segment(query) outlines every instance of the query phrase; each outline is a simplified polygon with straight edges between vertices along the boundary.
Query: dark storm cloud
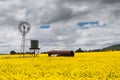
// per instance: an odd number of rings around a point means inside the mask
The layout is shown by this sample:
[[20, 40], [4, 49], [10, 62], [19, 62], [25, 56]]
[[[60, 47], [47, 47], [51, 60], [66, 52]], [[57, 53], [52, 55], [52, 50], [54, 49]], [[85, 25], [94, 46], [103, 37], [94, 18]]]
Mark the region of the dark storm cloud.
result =
[[9, 16], [6, 14], [5, 13], [3, 14], [0, 13], [0, 17], [4, 19], [2, 20], [0, 20], [0, 26], [3, 27], [10, 28], [11, 27], [15, 28], [20, 21], [18, 20], [13, 16]]
[[7, 1], [5, 0], [0, 0], [1, 1]]
[[109, 4], [120, 3], [120, 0], [102, 0], [100, 1], [104, 4]]
[[111, 13], [112, 16], [113, 14], [114, 19], [120, 19], [120, 9], [116, 9], [118, 10], [113, 10]]
[[[2, 6], [0, 10], [0, 15], [1, 19], [0, 20], [0, 26], [5, 27], [11, 27], [15, 28], [16, 26], [20, 21], [20, 20], [21, 19], [17, 18], [23, 14], [18, 14], [18, 11], [22, 8], [18, 7], [20, 5], [18, 0], [17, 2], [16, 0], [16, 2], [13, 0], [13, 2], [5, 0], [3, 0], [0, 4], [0, 6]], [[3, 3], [3, 1], [4, 1], [4, 2]]]
[[[11, 27], [15, 28], [20, 21], [18, 21], [15, 19], [13, 18], [15, 17], [10, 17], [9, 15], [9, 17], [5, 19], [5, 20], [0, 22], [0, 24], [2, 27], [6, 27], [10, 28]], [[8, 26], [8, 24], [9, 24], [9, 25]]]
[[[101, 2], [97, 0], [67, 0], [61, 1], [63, 0], [58, 0], [54, 2], [56, 3], [51, 5], [54, 6], [54, 9], [50, 8], [52, 7], [42, 7], [44, 8], [40, 11], [38, 11], [42, 13], [45, 14], [38, 18], [42, 19], [39, 21], [44, 24], [48, 24], [57, 22], [62, 21], [69, 20], [77, 17], [78, 18], [88, 18], [87, 16], [92, 14], [94, 12], [98, 10], [100, 11], [105, 7], [99, 7], [103, 5], [99, 3]], [[81, 7], [84, 7], [86, 6], [89, 8], [80, 10], [78, 9], [81, 9]], [[77, 11], [73, 10], [75, 9], [75, 6]]]
[[[104, 4], [108, 4], [119, 3], [120, 1], [120, 0], [64, 0], [65, 2], [72, 3], [89, 3], [93, 4], [96, 3], [100, 3], [100, 2]], [[61, 2], [63, 2], [62, 0]]]
[[[120, 0], [64, 0], [65, 1], [61, 0], [56, 0], [53, 4], [47, 5], [41, 8], [40, 7], [37, 9], [34, 7], [30, 7], [34, 5], [28, 4], [26, 3], [29, 1], [26, 1], [23, 3], [19, 5], [12, 5], [11, 7], [11, 11], [12, 11], [16, 12], [13, 10], [19, 9], [17, 10], [22, 9], [24, 9], [25, 7], [26, 11], [26, 16], [31, 19], [39, 21], [39, 23], [46, 24], [54, 23], [57, 22], [66, 20], [70, 20], [70, 19], [78, 17], [83, 18], [85, 17], [86, 19], [88, 15], [94, 14], [94, 13], [96, 10], [100, 12], [108, 6], [106, 5], [105, 4], [103, 8], [102, 6], [104, 2], [104, 4], [116, 3], [120, 2]], [[87, 10], [83, 11], [75, 11], [74, 13], [73, 9], [70, 8], [70, 6], [74, 5], [80, 7], [82, 6], [80, 5], [84, 5], [83, 4], [88, 6], [89, 8]], [[10, 17], [10, 18], [14, 20], [9, 20], [9, 18], [7, 20], [11, 21], [11, 24], [11, 25], [15, 23], [12, 23], [13, 22], [16, 20], [15, 17], [4, 15], [5, 16]], [[112, 14], [110, 15], [116, 15], [117, 13], [117, 16], [119, 11], [112, 11], [112, 13], [110, 12], [108, 12]], [[55, 6], [54, 8], [56, 9], [51, 9], [53, 8], [49, 6], [54, 6]], [[93, 4], [99, 4], [97, 5], [93, 6], [95, 5]], [[10, 11], [6, 12], [9, 13], [9, 12]], [[99, 2], [101, 1], [101, 3]], [[41, 14], [42, 13], [44, 14]]]
[[[83, 11], [72, 12], [73, 16], [72, 14], [71, 18], [78, 16], [76, 17], [83, 17], [83, 15], [86, 19], [88, 15], [92, 15], [91, 16], [96, 14], [94, 13], [98, 14], [95, 12], [99, 12], [97, 13], [102, 15], [100, 16], [104, 15], [106, 15], [102, 12], [106, 10], [106, 14], [110, 15], [111, 16], [115, 16], [119, 15], [119, 12], [120, 8], [119, 10], [120, 4], [120, 0], [64, 0], [63, 4], [61, 0], [61, 3], [59, 0], [59, 4], [60, 3], [63, 5], [67, 4], [69, 5], [64, 7], [69, 7], [73, 5], [79, 6], [80, 9], [81, 5], [85, 5], [89, 7], [87, 10]], [[73, 11], [72, 9], [71, 11]], [[114, 4], [115, 3], [117, 4]], [[116, 9], [118, 10], [115, 10]], [[112, 20], [112, 17], [111, 18]]]
[[[41, 22], [44, 24], [48, 24], [57, 22], [63, 20], [67, 20], [71, 18], [73, 14], [72, 15], [72, 10], [69, 8], [62, 7], [58, 7], [54, 10], [50, 10], [49, 8], [46, 12], [45, 10], [45, 14], [41, 17], [39, 18], [41, 18]], [[44, 19], [45, 19], [45, 20], [44, 21]]]

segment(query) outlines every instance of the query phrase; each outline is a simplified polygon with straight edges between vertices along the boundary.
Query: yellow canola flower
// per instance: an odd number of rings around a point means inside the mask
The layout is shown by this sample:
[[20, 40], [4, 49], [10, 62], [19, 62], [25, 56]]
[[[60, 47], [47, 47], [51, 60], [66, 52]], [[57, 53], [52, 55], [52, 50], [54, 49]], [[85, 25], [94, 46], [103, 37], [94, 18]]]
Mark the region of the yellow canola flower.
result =
[[31, 55], [25, 55], [24, 59], [22, 56], [23, 55], [1, 55], [0, 58], [0, 80], [120, 80], [120, 51], [115, 51], [113, 52], [98, 52], [80, 53], [76, 53], [74, 57], [48, 57], [48, 55], [46, 54], [40, 54], [36, 57], [32, 57]]

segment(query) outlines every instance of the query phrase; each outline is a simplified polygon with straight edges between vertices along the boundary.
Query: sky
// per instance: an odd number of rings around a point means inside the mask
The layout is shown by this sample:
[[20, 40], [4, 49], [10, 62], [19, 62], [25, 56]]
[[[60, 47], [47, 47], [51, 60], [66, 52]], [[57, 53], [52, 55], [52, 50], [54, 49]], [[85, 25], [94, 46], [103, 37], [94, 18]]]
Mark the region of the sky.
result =
[[52, 50], [75, 50], [79, 48], [83, 49], [84, 50], [89, 50], [102, 48], [116, 44], [120, 44], [120, 0], [0, 0], [0, 53], [8, 53], [12, 50], [14, 50], [18, 52], [21, 51], [21, 41], [22, 37], [21, 34], [18, 29], [18, 24], [22, 21], [26, 21], [30, 23], [31, 27], [31, 28], [30, 32], [26, 34], [26, 50], [27, 52], [30, 45], [30, 40], [39, 40], [39, 45], [41, 53], [42, 52]]

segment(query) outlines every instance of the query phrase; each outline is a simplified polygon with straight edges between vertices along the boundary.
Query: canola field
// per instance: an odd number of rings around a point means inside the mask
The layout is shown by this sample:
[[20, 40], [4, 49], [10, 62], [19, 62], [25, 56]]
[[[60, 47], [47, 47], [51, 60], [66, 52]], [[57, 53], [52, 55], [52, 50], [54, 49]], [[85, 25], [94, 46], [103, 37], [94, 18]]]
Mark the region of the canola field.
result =
[[116, 51], [112, 52], [98, 52], [80, 53], [76, 53], [74, 57], [48, 57], [48, 55], [46, 54], [40, 54], [36, 57], [35, 58], [29, 55], [25, 55], [23, 59], [22, 56], [23, 55], [0, 55], [0, 80], [120, 80], [120, 51]]

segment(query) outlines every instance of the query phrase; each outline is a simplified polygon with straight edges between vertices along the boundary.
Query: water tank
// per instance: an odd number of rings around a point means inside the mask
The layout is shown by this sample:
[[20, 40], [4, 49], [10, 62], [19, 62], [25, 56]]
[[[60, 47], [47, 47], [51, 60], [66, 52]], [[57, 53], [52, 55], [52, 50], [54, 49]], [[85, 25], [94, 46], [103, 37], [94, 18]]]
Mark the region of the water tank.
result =
[[74, 55], [74, 51], [70, 50], [52, 50], [54, 51], [49, 51], [47, 52], [49, 57], [51, 56], [55, 56], [53, 55], [58, 56], [69, 56], [73, 57]]
[[36, 47], [36, 49], [39, 48], [39, 41], [37, 40], [31, 40], [31, 48], [35, 49]]

